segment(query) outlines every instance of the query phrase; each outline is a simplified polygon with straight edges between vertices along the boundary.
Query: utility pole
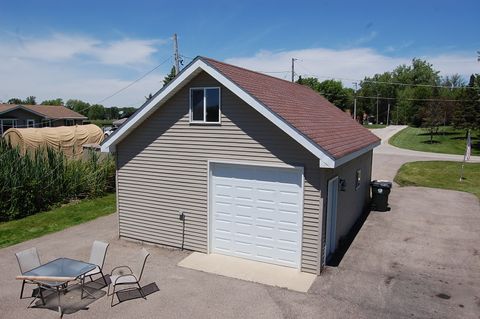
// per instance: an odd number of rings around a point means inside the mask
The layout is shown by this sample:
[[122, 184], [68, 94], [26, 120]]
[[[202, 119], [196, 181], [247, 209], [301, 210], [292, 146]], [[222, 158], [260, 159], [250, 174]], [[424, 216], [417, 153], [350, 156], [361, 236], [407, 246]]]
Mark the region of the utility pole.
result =
[[376, 109], [376, 124], [378, 124], [379, 116], [379, 94], [377, 93]]
[[386, 124], [388, 127], [389, 123], [390, 108], [390, 102], [388, 103], [387, 116]]
[[291, 60], [291, 82], [293, 82], [296, 80], [294, 79], [295, 73], [295, 61], [299, 59], [293, 58]]
[[176, 32], [173, 36], [174, 48], [174, 57], [175, 65], [174, 63], [175, 71], [175, 75], [177, 75], [178, 74], [180, 69], [179, 65], [179, 61], [178, 46], [177, 35]]
[[354, 82], [355, 87], [354, 98], [354, 103], [353, 118], [356, 122], [357, 120], [357, 115], [356, 117], [357, 109], [357, 82]]

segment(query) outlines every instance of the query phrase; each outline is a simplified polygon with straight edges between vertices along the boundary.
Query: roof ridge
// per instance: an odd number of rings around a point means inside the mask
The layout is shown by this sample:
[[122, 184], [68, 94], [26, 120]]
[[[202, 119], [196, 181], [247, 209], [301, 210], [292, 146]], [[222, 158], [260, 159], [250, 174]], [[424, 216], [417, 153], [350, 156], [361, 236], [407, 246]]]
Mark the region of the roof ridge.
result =
[[[298, 82], [293, 82], [283, 79], [254, 70], [248, 69], [247, 68], [235, 65], [224, 62], [211, 58], [203, 56], [198, 56], [201, 60], [214, 61], [212, 62], [218, 63], [244, 71], [257, 74], [263, 76], [276, 80], [280, 81], [305, 88], [306, 88], [314, 92], [316, 92], [314, 90], [309, 87], [302, 84], [296, 83]], [[317, 93], [320, 95], [322, 94]]]

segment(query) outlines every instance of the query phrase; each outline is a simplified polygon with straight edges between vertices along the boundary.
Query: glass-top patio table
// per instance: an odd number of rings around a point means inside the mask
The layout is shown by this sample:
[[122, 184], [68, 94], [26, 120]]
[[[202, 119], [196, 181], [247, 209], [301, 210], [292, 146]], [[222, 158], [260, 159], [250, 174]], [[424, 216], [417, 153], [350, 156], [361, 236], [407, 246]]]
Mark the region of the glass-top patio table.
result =
[[62, 317], [62, 311], [60, 301], [61, 292], [66, 290], [68, 282], [78, 280], [80, 280], [81, 288], [82, 289], [81, 298], [83, 298], [85, 274], [96, 268], [96, 265], [68, 258], [58, 258], [22, 274], [24, 278], [26, 277], [43, 287], [49, 289], [55, 289], [58, 296], [58, 310]]

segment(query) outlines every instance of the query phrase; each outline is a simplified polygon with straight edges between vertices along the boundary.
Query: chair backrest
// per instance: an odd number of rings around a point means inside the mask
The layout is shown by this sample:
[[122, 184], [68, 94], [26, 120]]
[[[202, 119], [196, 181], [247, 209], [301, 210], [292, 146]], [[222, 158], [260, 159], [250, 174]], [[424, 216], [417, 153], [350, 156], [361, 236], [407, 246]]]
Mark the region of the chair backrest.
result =
[[141, 263], [139, 269], [138, 273], [137, 271], [138, 277], [138, 281], [140, 281], [143, 274], [144, 269], [148, 256], [149, 258], [150, 253], [144, 248], [142, 248], [141, 253], [140, 251]]
[[39, 256], [37, 249], [34, 247], [29, 249], [21, 251], [15, 254], [19, 265], [20, 270], [22, 274], [28, 271], [40, 266], [41, 264]]
[[93, 243], [90, 256], [89, 263], [94, 264], [100, 267], [101, 268], [103, 268], [107, 250], [109, 245], [109, 243], [105, 243], [105, 242], [95, 240]]

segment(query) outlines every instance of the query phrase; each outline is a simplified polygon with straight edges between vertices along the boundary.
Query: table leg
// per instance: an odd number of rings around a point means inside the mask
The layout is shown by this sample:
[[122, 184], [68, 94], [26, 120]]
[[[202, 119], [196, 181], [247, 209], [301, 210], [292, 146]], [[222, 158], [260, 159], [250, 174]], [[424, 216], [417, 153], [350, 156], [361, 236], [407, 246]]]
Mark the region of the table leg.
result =
[[63, 316], [61, 306], [61, 295], [60, 286], [58, 286], [56, 287], [58, 299], [58, 312], [60, 313], [60, 317], [62, 317]]

